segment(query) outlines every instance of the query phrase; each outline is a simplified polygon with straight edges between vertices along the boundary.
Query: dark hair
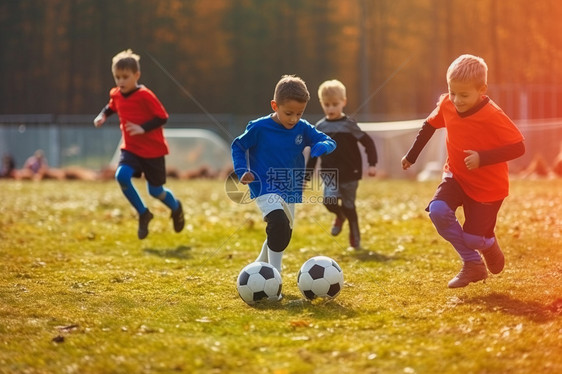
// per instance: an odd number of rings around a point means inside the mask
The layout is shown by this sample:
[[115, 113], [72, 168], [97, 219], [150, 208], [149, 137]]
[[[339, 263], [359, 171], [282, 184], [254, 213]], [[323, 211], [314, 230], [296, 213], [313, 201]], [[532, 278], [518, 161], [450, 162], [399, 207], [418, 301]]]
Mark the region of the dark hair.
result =
[[294, 100], [303, 103], [307, 103], [310, 99], [310, 95], [306, 85], [304, 81], [299, 77], [292, 75], [283, 75], [277, 84], [275, 88], [274, 95], [274, 99], [278, 104], [282, 104], [289, 100]]

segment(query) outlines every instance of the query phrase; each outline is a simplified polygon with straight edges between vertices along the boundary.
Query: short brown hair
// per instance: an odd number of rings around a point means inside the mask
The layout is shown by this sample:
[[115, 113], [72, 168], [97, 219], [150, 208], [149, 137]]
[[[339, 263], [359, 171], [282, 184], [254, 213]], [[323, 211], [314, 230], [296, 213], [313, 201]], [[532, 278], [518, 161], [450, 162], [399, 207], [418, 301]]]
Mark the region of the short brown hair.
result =
[[131, 49], [121, 51], [112, 58], [112, 71], [119, 70], [129, 70], [135, 73], [140, 71], [140, 55], [134, 54]]
[[275, 88], [274, 95], [274, 99], [278, 104], [282, 104], [287, 101], [292, 100], [302, 103], [306, 103], [310, 100], [310, 96], [309, 92], [305, 83], [301, 78], [294, 75], [283, 75], [277, 84]]
[[484, 60], [480, 57], [468, 54], [465, 54], [460, 56], [452, 62], [447, 71], [447, 82], [454, 80], [464, 82], [473, 82], [478, 86], [487, 85], [487, 74], [488, 68]]

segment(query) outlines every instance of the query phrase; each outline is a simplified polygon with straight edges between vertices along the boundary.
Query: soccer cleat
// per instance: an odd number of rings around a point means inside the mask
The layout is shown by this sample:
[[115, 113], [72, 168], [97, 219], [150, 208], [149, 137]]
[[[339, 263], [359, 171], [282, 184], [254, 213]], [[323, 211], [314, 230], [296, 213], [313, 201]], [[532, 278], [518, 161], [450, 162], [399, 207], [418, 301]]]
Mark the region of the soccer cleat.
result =
[[331, 235], [336, 236], [340, 234], [342, 230], [343, 225], [345, 221], [345, 217], [339, 218], [341, 217], [337, 216], [334, 221], [333, 225], [331, 229]]
[[178, 199], [178, 207], [174, 212], [173, 210], [171, 216], [173, 220], [174, 231], [179, 233], [184, 227], [185, 223], [184, 214], [181, 202]]
[[485, 260], [486, 265], [489, 271], [493, 274], [499, 274], [503, 270], [505, 263], [505, 259], [503, 254], [498, 244], [496, 238], [493, 245], [485, 250], [480, 250]]
[[448, 288], [458, 288], [467, 286], [469, 283], [484, 280], [488, 277], [487, 272], [486, 265], [482, 262], [473, 261], [464, 262], [461, 270], [448, 284]]
[[149, 232], [148, 229], [149, 222], [154, 218], [153, 214], [147, 209], [145, 212], [139, 215], [138, 230], [138, 239], [142, 239], [146, 238]]

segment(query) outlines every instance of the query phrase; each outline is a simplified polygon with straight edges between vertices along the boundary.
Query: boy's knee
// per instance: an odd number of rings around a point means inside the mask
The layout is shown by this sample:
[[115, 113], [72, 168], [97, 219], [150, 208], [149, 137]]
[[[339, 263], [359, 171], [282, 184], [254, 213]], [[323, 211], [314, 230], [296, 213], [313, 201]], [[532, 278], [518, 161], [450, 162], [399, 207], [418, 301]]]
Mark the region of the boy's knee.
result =
[[268, 247], [273, 251], [278, 252], [282, 252], [288, 245], [290, 241], [292, 233], [292, 230], [290, 226], [290, 222], [287, 216], [283, 210], [278, 209], [273, 211], [266, 215], [265, 220], [267, 223], [266, 230]]
[[166, 191], [164, 190], [163, 186], [155, 186], [149, 185], [148, 187], [148, 191], [151, 196], [158, 199], [162, 200], [164, 199], [166, 195]]
[[115, 180], [122, 186], [124, 186], [130, 184], [133, 172], [132, 169], [126, 166], [119, 166], [115, 173]]
[[429, 216], [432, 221], [436, 226], [447, 225], [447, 226], [454, 222], [456, 218], [454, 213], [445, 201], [435, 200], [430, 203], [429, 208]]

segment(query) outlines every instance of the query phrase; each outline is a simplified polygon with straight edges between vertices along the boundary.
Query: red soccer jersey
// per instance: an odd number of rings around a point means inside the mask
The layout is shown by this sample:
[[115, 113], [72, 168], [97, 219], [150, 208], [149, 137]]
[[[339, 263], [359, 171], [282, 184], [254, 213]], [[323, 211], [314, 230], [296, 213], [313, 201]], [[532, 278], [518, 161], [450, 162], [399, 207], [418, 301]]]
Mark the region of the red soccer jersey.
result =
[[444, 168], [444, 172], [451, 172], [467, 195], [479, 202], [489, 202], [503, 199], [509, 194], [509, 179], [507, 162], [503, 162], [480, 167], [469, 171], [464, 162], [466, 155], [465, 150], [483, 151], [489, 150], [523, 141], [523, 136], [511, 120], [491, 99], [481, 108], [474, 112], [459, 114], [447, 94], [442, 95], [436, 108], [426, 120], [430, 125], [436, 128], [446, 128], [447, 132], [446, 142], [447, 150], [447, 160]]
[[118, 114], [120, 121], [120, 126], [123, 140], [121, 148], [133, 153], [144, 158], [154, 158], [163, 156], [169, 153], [168, 145], [164, 137], [162, 126], [140, 135], [130, 136], [125, 129], [125, 123], [130, 122], [140, 125], [156, 117], [167, 119], [168, 114], [163, 106], [153, 92], [144, 86], [140, 86], [136, 91], [124, 97], [117, 86], [110, 90], [110, 95], [109, 108]]

